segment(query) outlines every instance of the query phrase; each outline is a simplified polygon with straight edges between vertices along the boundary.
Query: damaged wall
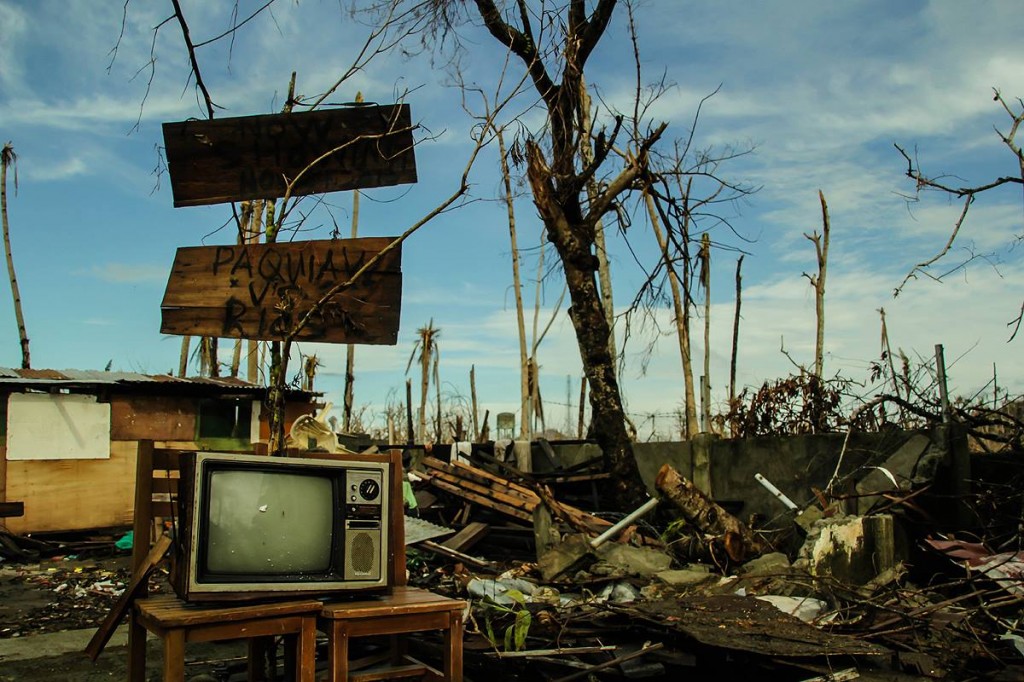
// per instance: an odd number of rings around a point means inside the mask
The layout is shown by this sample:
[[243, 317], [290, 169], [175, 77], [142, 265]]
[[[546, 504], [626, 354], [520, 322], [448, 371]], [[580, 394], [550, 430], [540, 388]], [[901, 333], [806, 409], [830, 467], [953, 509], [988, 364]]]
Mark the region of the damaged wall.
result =
[[[825, 489], [843, 452], [838, 474], [850, 483], [841, 491], [852, 496], [868, 494], [875, 491], [855, 487], [856, 481], [878, 479], [876, 466], [887, 468], [903, 486], [909, 479], [933, 481], [940, 491], [955, 495], [966, 494], [970, 470], [966, 436], [941, 427], [927, 432], [894, 430], [878, 433], [852, 433], [848, 437], [843, 433], [793, 436], [770, 436], [738, 440], [724, 439], [704, 434], [690, 441], [634, 443], [634, 451], [641, 476], [650, 493], [655, 493], [654, 479], [661, 466], [667, 462], [727, 509], [747, 519], [754, 513], [770, 520], [785, 516], [785, 507], [754, 479], [759, 472], [801, 507], [813, 500], [812, 488]], [[572, 461], [581, 445], [574, 443], [551, 443], [561, 460]], [[954, 505], [948, 505], [937, 512], [951, 515], [950, 520], [965, 521], [963, 510]], [[874, 490], [893, 490], [891, 482], [882, 474], [885, 481]], [[848, 512], [863, 513], [863, 509], [852, 499]]]

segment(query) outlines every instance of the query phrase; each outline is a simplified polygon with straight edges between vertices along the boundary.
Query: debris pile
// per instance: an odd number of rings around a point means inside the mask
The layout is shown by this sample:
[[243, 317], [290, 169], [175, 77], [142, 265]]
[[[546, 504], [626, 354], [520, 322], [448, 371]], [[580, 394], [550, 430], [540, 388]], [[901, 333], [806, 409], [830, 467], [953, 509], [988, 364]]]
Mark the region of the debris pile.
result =
[[[1024, 596], [1023, 498], [1017, 486], [1010, 501], [998, 496], [1010, 470], [1024, 472], [1016, 462], [1004, 463], [994, 484], [982, 479], [958, 480], [943, 439], [911, 433], [890, 451], [876, 453], [842, 472], [843, 451], [828, 486], [807, 485], [811, 504], [798, 506], [759, 474], [760, 483], [778, 497], [777, 517], [743, 520], [667, 463], [653, 481], [657, 500], [634, 514], [601, 514], [595, 481], [602, 480], [599, 460], [571, 472], [557, 467], [557, 458], [542, 454], [556, 469], [539, 475], [477, 445], [411, 460], [410, 475], [417, 506], [408, 513], [450, 528], [449, 538], [414, 542], [408, 551], [411, 583], [470, 600], [465, 663], [468, 677], [520, 674], [523, 679], [649, 678], [684, 675], [699, 679], [757, 671], [758, 679], [803, 680], [880, 679], [1024, 679], [1024, 627], [1020, 621]], [[974, 470], [982, 473], [993, 465], [985, 461]]]

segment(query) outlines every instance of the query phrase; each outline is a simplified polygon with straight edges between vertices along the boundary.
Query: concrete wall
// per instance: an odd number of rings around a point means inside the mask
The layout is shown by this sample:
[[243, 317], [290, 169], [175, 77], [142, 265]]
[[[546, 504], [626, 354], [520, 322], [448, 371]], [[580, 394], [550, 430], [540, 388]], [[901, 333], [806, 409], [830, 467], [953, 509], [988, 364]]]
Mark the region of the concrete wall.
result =
[[[669, 463], [725, 507], [746, 521], [752, 513], [785, 524], [785, 507], [753, 477], [759, 472], [801, 507], [815, 500], [812, 488], [825, 489], [835, 471], [847, 484], [836, 492], [856, 495], [853, 483], [883, 464], [919, 431], [892, 430], [881, 433], [830, 434], [772, 437], [732, 440], [703, 435], [690, 441], [639, 443], [633, 445], [638, 468], [646, 486], [653, 494], [655, 476], [663, 464]], [[970, 476], [966, 437], [961, 434], [950, 437], [944, 428], [922, 433], [932, 442], [922, 457], [937, 460], [934, 492], [958, 495], [965, 493]], [[580, 444], [551, 443], [561, 459], [572, 462]], [[959, 511], [948, 505], [937, 511], [955, 516]], [[851, 511], [856, 512], [856, 505], [851, 503]]]

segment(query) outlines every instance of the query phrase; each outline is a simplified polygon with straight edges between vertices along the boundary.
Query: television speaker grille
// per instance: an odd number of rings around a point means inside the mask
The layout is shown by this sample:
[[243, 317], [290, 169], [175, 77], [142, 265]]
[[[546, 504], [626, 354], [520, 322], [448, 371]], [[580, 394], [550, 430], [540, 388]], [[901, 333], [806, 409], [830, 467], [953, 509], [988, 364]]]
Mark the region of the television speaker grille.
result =
[[381, 552], [381, 530], [363, 531], [354, 531], [350, 530], [346, 539], [346, 556], [345, 575], [346, 579], [365, 580], [379, 580], [382, 563]]

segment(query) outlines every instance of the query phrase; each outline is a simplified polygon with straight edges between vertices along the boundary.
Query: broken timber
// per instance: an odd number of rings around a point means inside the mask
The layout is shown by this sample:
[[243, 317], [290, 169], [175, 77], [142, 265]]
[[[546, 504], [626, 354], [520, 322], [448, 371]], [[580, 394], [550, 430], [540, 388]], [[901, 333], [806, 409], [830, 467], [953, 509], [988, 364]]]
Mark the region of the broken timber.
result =
[[655, 482], [657, 488], [680, 509], [687, 521], [703, 532], [721, 540], [726, 552], [733, 561], [741, 562], [769, 551], [766, 543], [752, 533], [748, 527], [707, 496], [669, 464], [664, 464], [658, 473]]
[[[447, 463], [432, 457], [425, 457], [422, 462], [425, 470], [421, 473], [434, 487], [464, 499], [532, 525], [534, 509], [541, 503], [541, 496], [529, 488], [509, 481], [486, 471], [459, 463]], [[571, 506], [549, 499], [545, 499], [553, 514], [561, 518], [574, 527], [587, 532], [599, 533], [608, 528], [611, 523]]]

